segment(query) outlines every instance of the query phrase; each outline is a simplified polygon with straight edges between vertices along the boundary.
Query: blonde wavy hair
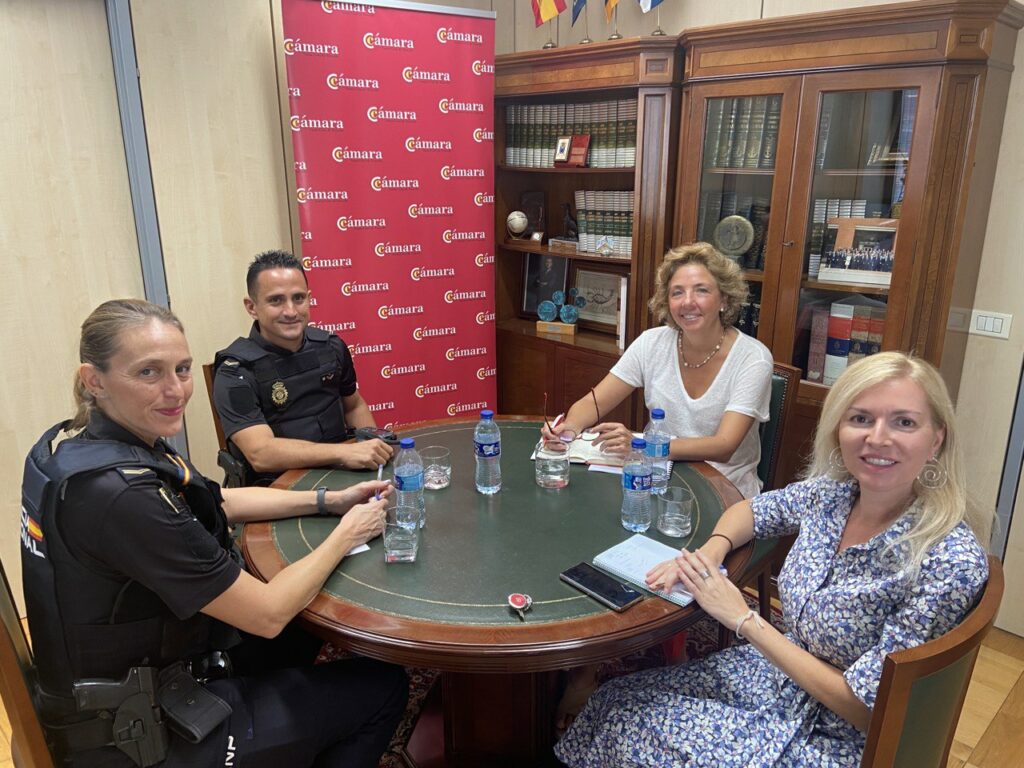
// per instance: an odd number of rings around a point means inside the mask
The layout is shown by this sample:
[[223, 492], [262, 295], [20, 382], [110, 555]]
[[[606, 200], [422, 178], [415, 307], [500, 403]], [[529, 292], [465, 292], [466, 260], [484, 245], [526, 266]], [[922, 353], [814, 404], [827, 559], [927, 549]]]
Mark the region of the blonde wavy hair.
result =
[[829, 459], [838, 447], [838, 430], [844, 415], [858, 397], [869, 388], [888, 381], [907, 378], [918, 384], [926, 395], [933, 425], [944, 430], [944, 438], [935, 457], [947, 474], [947, 482], [938, 488], [928, 488], [915, 479], [913, 492], [921, 503], [908, 531], [893, 544], [893, 549], [902, 548], [906, 554], [906, 563], [913, 572], [919, 568], [928, 551], [962, 521], [966, 520], [984, 546], [990, 531], [994, 511], [985, 512], [970, 510], [966, 490], [965, 471], [956, 430], [954, 408], [945, 383], [936, 369], [925, 361], [908, 354], [893, 351], [880, 353], [865, 358], [846, 369], [832, 387], [824, 403], [815, 437], [812, 461], [806, 473], [808, 478], [825, 476], [842, 481], [851, 479], [850, 473], [833, 465]]
[[[184, 329], [179, 319], [168, 308], [138, 299], [116, 299], [102, 303], [86, 318], [81, 327], [79, 362], [91, 364], [100, 371], [107, 371], [110, 360], [119, 350], [121, 333], [128, 329], [144, 325], [155, 320], [174, 326], [184, 334]], [[76, 411], [69, 428], [80, 429], [87, 425], [92, 412], [97, 406], [95, 398], [82, 381], [80, 374], [76, 369], [73, 378], [73, 394]]]
[[655, 292], [649, 302], [649, 307], [657, 322], [679, 330], [678, 325], [669, 313], [669, 285], [676, 271], [681, 267], [692, 264], [703, 266], [714, 277], [723, 299], [722, 322], [725, 327], [734, 325], [749, 294], [749, 288], [742, 276], [742, 271], [735, 261], [721, 254], [710, 244], [702, 241], [674, 247], [668, 251], [658, 269], [655, 282]]

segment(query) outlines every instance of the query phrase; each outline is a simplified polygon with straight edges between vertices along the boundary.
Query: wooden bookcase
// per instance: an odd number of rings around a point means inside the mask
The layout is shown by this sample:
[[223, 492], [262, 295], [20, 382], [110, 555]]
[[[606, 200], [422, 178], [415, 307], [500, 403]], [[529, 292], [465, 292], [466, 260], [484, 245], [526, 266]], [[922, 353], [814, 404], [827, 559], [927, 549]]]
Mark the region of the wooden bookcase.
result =
[[[673, 216], [679, 111], [681, 56], [674, 38], [639, 39], [496, 56], [495, 160], [496, 164], [496, 290], [498, 409], [505, 413], [541, 414], [545, 392], [549, 417], [565, 410], [608, 372], [621, 353], [616, 327], [604, 332], [583, 324], [573, 336], [537, 333], [535, 313], [524, 311], [525, 272], [531, 259], [564, 259], [569, 286], [577, 269], [628, 278], [622, 343], [626, 345], [651, 324], [646, 304], [651, 294], [655, 270], [669, 244]], [[516, 120], [525, 111], [572, 105], [574, 111], [610, 101], [636, 103], [635, 162], [623, 167], [526, 167], [506, 155], [506, 146], [523, 144], [522, 135], [509, 136], [508, 119]], [[577, 191], [632, 192], [632, 246], [629, 253], [613, 259], [591, 252], [568, 254], [548, 248], [547, 239], [563, 235], [563, 204], [569, 203], [575, 213]], [[543, 193], [545, 201], [544, 243], [506, 238], [506, 216], [521, 207], [524, 193]], [[606, 417], [642, 427], [642, 401], [635, 397]], [[556, 133], [541, 131], [526, 142], [554, 155]], [[595, 136], [589, 147], [594, 158]]]
[[[943, 359], [953, 292], [973, 298], [982, 248], [961, 247], [970, 186], [984, 201], [982, 215], [986, 215], [993, 173], [972, 173], [976, 152], [990, 151], [978, 142], [984, 100], [986, 124], [1001, 124], [1006, 97], [1005, 86], [986, 93], [986, 80], [994, 69], [1012, 68], [1013, 41], [1024, 20], [1020, 9], [1003, 2], [925, 1], [876, 6], [688, 30], [678, 37], [685, 54], [674, 242], [710, 237], [719, 218], [760, 199], [760, 211], [745, 207], [763, 246], [758, 259], [740, 255], [760, 309], [756, 333], [778, 360], [803, 367], [806, 375], [799, 388], [796, 420], [782, 449], [780, 481], [792, 479], [805, 458], [828, 386], [814, 381], [813, 310], [854, 295], [866, 305], [884, 303], [885, 320], [879, 348], [911, 350], [938, 365]], [[892, 264], [886, 279], [857, 285], [845, 270], [818, 273], [812, 254], [829, 250], [829, 238], [842, 233], [841, 245], [861, 237], [872, 247], [881, 239], [882, 251], [857, 251], [857, 262], [873, 269]], [[742, 162], [736, 147], [765, 136], [767, 113], [755, 115], [772, 98], [779, 104], [773, 162]], [[825, 279], [823, 275], [843, 276], [847, 283]], [[856, 220], [875, 217], [875, 228]]]

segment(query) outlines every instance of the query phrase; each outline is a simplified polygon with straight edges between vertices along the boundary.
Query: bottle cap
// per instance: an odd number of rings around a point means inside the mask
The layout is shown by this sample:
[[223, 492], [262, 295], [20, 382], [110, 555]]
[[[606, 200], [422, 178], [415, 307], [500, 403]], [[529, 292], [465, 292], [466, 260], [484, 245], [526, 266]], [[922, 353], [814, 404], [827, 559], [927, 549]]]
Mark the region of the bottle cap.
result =
[[494, 413], [491, 409], [485, 409], [480, 412], [481, 419], [485, 420], [489, 420], [493, 418]]
[[646, 441], [642, 438], [633, 438], [630, 446], [634, 449], [642, 449], [646, 448]]
[[664, 409], [656, 408], [651, 411], [651, 418], [657, 420], [664, 419], [665, 415]]
[[414, 438], [410, 438], [402, 438], [400, 442], [400, 447], [404, 449], [409, 449], [414, 448], [415, 444]]

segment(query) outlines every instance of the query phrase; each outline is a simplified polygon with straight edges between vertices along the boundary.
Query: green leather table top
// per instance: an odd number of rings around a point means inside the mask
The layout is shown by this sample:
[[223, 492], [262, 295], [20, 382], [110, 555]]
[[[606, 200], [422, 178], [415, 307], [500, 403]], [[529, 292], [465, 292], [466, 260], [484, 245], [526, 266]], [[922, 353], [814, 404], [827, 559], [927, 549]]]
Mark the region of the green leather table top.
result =
[[[512, 591], [531, 594], [534, 605], [527, 615], [528, 624], [557, 622], [608, 613], [608, 609], [559, 580], [559, 572], [633, 535], [620, 526], [621, 476], [591, 471], [584, 465], [572, 465], [569, 486], [556, 491], [536, 486], [531, 453], [539, 437], [539, 421], [501, 421], [503, 490], [490, 498], [475, 491], [472, 433], [476, 422], [429, 425], [401, 433], [416, 438], [417, 449], [436, 444], [451, 449], [453, 472], [450, 488], [426, 492], [427, 523], [421, 534], [418, 559], [412, 564], [384, 564], [382, 539], [370, 541], [370, 551], [345, 558], [323, 587], [325, 595], [384, 615], [421, 622], [485, 626], [520, 625], [520, 619], [505, 602]], [[681, 539], [666, 538], [652, 526], [647, 535], [676, 547], [696, 547], [709, 536], [724, 506], [714, 483], [693, 465], [676, 462], [671, 484], [690, 487], [696, 499], [691, 536]], [[299, 559], [322, 542], [337, 520], [309, 516], [270, 523], [273, 545], [285, 564]], [[289, 487], [304, 491], [321, 485], [337, 489], [373, 477], [373, 473], [322, 469], [307, 471]], [[754, 548], [750, 561], [755, 562], [771, 549], [771, 542]], [[392, 464], [385, 468], [384, 478], [392, 477]]]

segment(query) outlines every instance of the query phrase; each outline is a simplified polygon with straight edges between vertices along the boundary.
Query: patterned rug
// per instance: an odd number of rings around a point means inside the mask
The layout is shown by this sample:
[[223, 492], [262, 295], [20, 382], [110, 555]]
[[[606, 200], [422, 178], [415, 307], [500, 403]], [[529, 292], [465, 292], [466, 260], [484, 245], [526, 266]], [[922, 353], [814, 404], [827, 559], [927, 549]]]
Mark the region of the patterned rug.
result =
[[[406, 764], [402, 756], [402, 752], [413, 732], [421, 710], [423, 702], [440, 675], [439, 670], [419, 667], [405, 667], [409, 681], [409, 698], [405, 714], [396, 731], [388, 748], [381, 757], [378, 768], [405, 768]], [[665, 665], [666, 661], [664, 646], [660, 644], [642, 652], [604, 662], [601, 666], [597, 676], [599, 683], [615, 677], [642, 670]], [[718, 622], [709, 617], [699, 621], [687, 630], [685, 639], [686, 659], [694, 659], [703, 657], [718, 649]], [[346, 651], [337, 648], [328, 642], [324, 644], [317, 661], [320, 663], [344, 658], [351, 655]], [[772, 611], [772, 624], [781, 628], [781, 616], [773, 606]], [[756, 610], [756, 601], [745, 595], [749, 604]]]

